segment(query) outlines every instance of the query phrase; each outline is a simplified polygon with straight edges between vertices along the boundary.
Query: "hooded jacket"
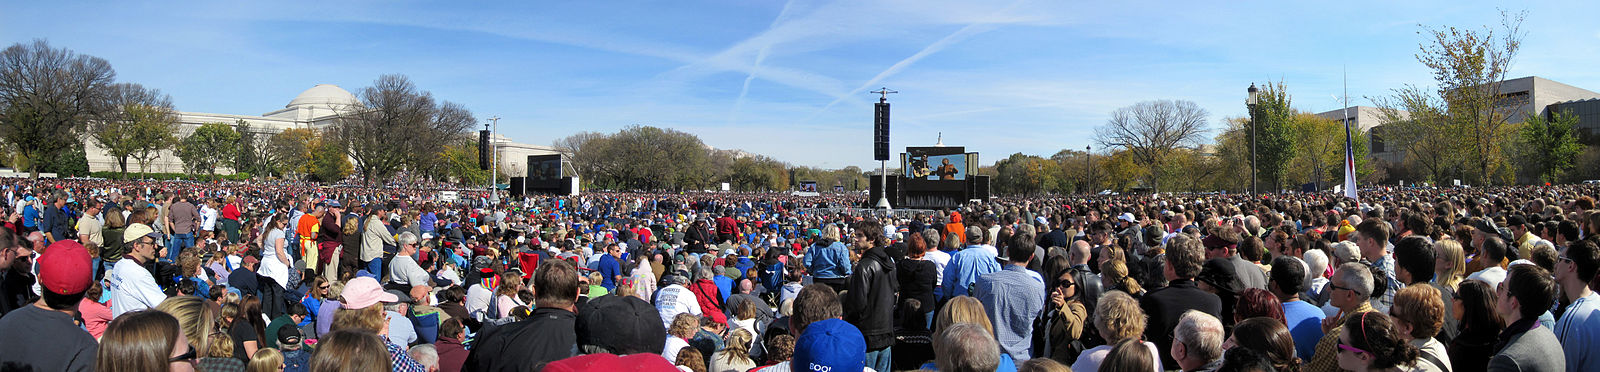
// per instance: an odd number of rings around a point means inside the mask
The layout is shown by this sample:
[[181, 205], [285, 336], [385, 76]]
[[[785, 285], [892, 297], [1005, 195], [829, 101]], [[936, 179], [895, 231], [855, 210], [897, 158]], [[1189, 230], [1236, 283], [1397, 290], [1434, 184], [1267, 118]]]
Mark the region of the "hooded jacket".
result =
[[881, 349], [895, 344], [893, 316], [896, 305], [897, 275], [895, 261], [880, 247], [875, 247], [863, 253], [847, 283], [847, 290], [842, 299], [845, 320], [858, 328], [865, 338], [868, 350]]
[[689, 285], [688, 288], [695, 296], [699, 306], [702, 311], [704, 316], [710, 317], [720, 324], [728, 324], [725, 314], [725, 307], [722, 298], [720, 289], [712, 279], [700, 279]]

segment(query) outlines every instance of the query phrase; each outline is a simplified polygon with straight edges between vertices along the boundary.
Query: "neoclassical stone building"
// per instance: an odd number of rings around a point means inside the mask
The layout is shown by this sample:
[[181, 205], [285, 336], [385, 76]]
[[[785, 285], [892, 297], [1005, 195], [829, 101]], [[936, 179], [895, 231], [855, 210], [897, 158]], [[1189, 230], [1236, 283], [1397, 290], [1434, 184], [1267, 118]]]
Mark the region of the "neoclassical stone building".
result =
[[[251, 131], [269, 136], [290, 128], [303, 128], [319, 130], [334, 123], [339, 112], [355, 106], [359, 102], [356, 96], [337, 85], [327, 84], [318, 84], [304, 91], [290, 101], [283, 108], [257, 116], [198, 112], [178, 112], [180, 125], [178, 137], [182, 138], [203, 124], [212, 123], [222, 123], [234, 125], [240, 122], [248, 123]], [[541, 155], [558, 153], [552, 147], [511, 142], [505, 135], [496, 135], [494, 141], [500, 154], [500, 168], [503, 173], [521, 177], [526, 174], [526, 157], [530, 155]], [[90, 169], [94, 172], [119, 170], [116, 159], [107, 155], [92, 139], [86, 138], [85, 150]], [[165, 150], [150, 165], [144, 172], [161, 173], [183, 173], [183, 164], [172, 150]], [[129, 172], [139, 171], [137, 161], [129, 159]], [[224, 167], [217, 170], [217, 174], [231, 174], [234, 170]]]

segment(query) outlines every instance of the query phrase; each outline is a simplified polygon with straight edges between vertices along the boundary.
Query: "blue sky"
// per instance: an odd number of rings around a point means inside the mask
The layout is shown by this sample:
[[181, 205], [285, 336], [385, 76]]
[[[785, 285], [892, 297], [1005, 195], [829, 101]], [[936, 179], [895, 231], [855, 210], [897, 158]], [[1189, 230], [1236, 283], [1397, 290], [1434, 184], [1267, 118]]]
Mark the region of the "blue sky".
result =
[[1252, 82], [1284, 80], [1297, 108], [1315, 112], [1336, 109], [1346, 68], [1352, 104], [1371, 105], [1370, 99], [1406, 84], [1431, 85], [1431, 75], [1414, 58], [1421, 25], [1498, 25], [1500, 7], [1529, 10], [1524, 46], [1511, 75], [1537, 75], [1591, 90], [1600, 90], [1600, 41], [1600, 2], [1352, 1], [1311, 2], [1047, 1], [656, 1], [422, 2], [412, 1], [136, 2], [0, 1], [0, 44], [47, 38], [53, 45], [110, 60], [120, 81], [140, 83], [169, 93], [180, 110], [257, 115], [277, 109], [314, 84], [336, 84], [354, 92], [386, 73], [406, 74], [436, 97], [465, 104], [481, 120], [500, 115], [501, 131], [519, 142], [545, 144], [582, 130], [610, 132], [632, 123], [668, 127], [696, 134], [713, 147], [742, 149], [799, 165], [835, 168], [850, 165], [871, 167], [872, 89], [895, 89], [892, 147], [930, 145], [942, 131], [945, 143], [981, 152], [985, 165], [1015, 152], [1048, 156], [1063, 148], [1082, 149], [1114, 109], [1151, 99], [1190, 99], [1209, 111], [1213, 128], [1244, 113], [1244, 89]]

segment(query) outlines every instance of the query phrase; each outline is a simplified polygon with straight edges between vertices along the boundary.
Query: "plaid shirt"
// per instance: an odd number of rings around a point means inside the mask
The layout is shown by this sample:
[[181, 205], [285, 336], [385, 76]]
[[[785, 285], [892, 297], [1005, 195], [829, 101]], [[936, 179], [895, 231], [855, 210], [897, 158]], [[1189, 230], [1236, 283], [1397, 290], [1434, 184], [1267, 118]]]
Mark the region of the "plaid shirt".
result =
[[385, 346], [389, 353], [393, 372], [427, 372], [427, 368], [410, 357], [406, 349], [389, 342], [385, 342]]
[[1362, 302], [1354, 311], [1346, 312], [1343, 317], [1339, 319], [1339, 325], [1326, 332], [1323, 338], [1321, 338], [1315, 348], [1315, 353], [1304, 371], [1309, 372], [1336, 372], [1341, 370], [1338, 366], [1336, 358], [1339, 349], [1337, 347], [1339, 335], [1342, 329], [1344, 321], [1353, 316], [1359, 316], [1363, 312], [1375, 312], [1368, 302]]

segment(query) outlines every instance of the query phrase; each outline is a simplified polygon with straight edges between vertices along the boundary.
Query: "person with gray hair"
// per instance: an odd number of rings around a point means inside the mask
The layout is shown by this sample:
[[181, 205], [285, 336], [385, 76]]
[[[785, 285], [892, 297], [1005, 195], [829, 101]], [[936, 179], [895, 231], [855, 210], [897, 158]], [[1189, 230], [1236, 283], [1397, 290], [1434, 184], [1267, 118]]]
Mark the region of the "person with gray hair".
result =
[[423, 269], [414, 257], [418, 250], [418, 237], [410, 232], [402, 232], [396, 240], [399, 244], [399, 250], [390, 264], [392, 268], [388, 280], [389, 284], [393, 287], [407, 288], [407, 294], [412, 298], [425, 301], [432, 290], [430, 276], [427, 271]]
[[1302, 299], [1314, 304], [1320, 306], [1326, 303], [1326, 299], [1323, 295], [1325, 292], [1326, 286], [1329, 282], [1326, 273], [1329, 267], [1329, 259], [1326, 253], [1321, 250], [1313, 249], [1306, 251], [1303, 256], [1303, 261], [1307, 266], [1305, 291], [1302, 295]]
[[970, 323], [955, 323], [940, 332], [934, 341], [935, 355], [935, 364], [939, 371], [962, 372], [995, 371], [1001, 362], [998, 343], [982, 326]]
[[951, 259], [951, 255], [939, 249], [940, 235], [938, 230], [929, 228], [924, 230], [920, 233], [920, 237], [925, 240], [927, 249], [921, 259], [933, 262], [936, 268], [936, 278], [934, 283], [938, 284], [943, 282], [945, 269]]
[[1207, 371], [1216, 370], [1222, 363], [1224, 332], [1222, 323], [1215, 317], [1199, 310], [1190, 310], [1183, 313], [1173, 335], [1174, 339], [1170, 350], [1171, 356], [1176, 360], [1182, 371]]
[[422, 365], [427, 368], [427, 372], [436, 372], [440, 370], [439, 363], [439, 358], [436, 347], [431, 344], [420, 344], [410, 348], [408, 352], [412, 358]]
[[1327, 317], [1323, 322], [1324, 336], [1318, 343], [1307, 370], [1313, 371], [1332, 370], [1338, 369], [1336, 357], [1340, 350], [1335, 346], [1339, 343], [1339, 336], [1347, 318], [1358, 317], [1365, 312], [1375, 312], [1369, 302], [1374, 286], [1374, 279], [1367, 265], [1350, 261], [1339, 266], [1329, 284], [1329, 304], [1337, 309], [1336, 313]]

